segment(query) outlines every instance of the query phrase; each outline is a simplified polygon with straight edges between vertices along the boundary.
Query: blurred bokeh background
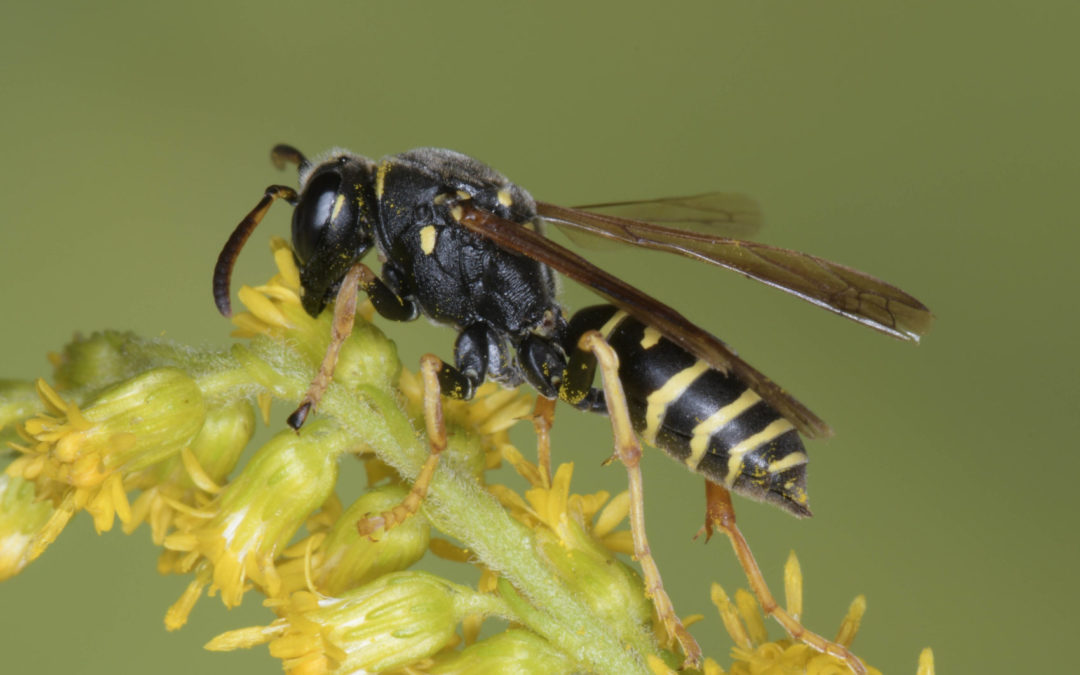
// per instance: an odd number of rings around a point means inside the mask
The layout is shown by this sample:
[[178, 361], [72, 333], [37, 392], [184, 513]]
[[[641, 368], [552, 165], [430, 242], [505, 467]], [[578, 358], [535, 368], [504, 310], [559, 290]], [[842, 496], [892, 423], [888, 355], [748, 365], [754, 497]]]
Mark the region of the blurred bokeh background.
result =
[[[426, 144], [455, 148], [486, 160], [544, 200], [570, 204], [728, 189], [760, 199], [768, 222], [759, 239], [850, 264], [899, 285], [928, 303], [939, 320], [919, 347], [894, 341], [729, 273], [650, 252], [596, 252], [599, 263], [657, 295], [724, 338], [833, 425], [836, 438], [810, 445], [813, 520], [799, 522], [775, 509], [739, 500], [740, 523], [776, 591], [788, 550], [798, 551], [807, 580], [807, 624], [830, 636], [855, 594], [866, 593], [870, 608], [854, 650], [886, 673], [913, 673], [920, 648], [933, 646], [940, 673], [1064, 672], [1076, 618], [1078, 430], [1077, 182], [1080, 177], [1079, 9], [1074, 2], [996, 3], [926, 1], [885, 3], [814, 2], [404, 3], [21, 3], [6, 7], [0, 29], [0, 283], [3, 289], [2, 376], [28, 379], [50, 373], [45, 356], [79, 332], [115, 327], [196, 344], [228, 345], [230, 325], [213, 308], [209, 280], [216, 255], [232, 228], [270, 183], [295, 181], [269, 166], [268, 148], [286, 141], [313, 155], [336, 144], [375, 157]], [[265, 650], [216, 656], [200, 649], [217, 632], [270, 619], [254, 595], [232, 613], [204, 598], [184, 631], [167, 635], [160, 620], [186, 580], [158, 577], [148, 535], [93, 534], [89, 518], [80, 515], [43, 558], [0, 587], [0, 649], [4, 672], [277, 672]], [[644, 465], [651, 542], [679, 612], [709, 617], [693, 629], [709, 654], [726, 664], [730, 644], [708, 600], [709, 583], [745, 584], [725, 541], [691, 541], [703, 516], [700, 480], [655, 451]], [[556, 425], [556, 459], [576, 462], [576, 489], [621, 491], [626, 474], [599, 466], [611, 447], [606, 420], [561, 409]], [[288, 207], [273, 210], [238, 263], [236, 282], [261, 282], [272, 271], [266, 238], [287, 233]], [[427, 349], [448, 356], [453, 334], [422, 322], [385, 326], [411, 364]], [[579, 308], [594, 299], [567, 283], [566, 303]]]

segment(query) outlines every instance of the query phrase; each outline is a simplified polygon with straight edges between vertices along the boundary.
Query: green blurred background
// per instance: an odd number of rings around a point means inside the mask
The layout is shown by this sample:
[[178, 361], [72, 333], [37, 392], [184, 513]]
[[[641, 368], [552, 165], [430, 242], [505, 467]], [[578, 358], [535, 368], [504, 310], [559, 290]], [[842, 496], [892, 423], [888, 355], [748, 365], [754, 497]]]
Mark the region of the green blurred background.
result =
[[[739, 500], [740, 522], [775, 590], [789, 549], [798, 551], [807, 580], [807, 624], [830, 636], [855, 594], [866, 593], [870, 607], [855, 651], [886, 673], [913, 673], [920, 648], [933, 646], [940, 673], [1068, 672], [1065, 639], [1077, 629], [1075, 484], [1078, 471], [1077, 207], [1080, 149], [1076, 3], [933, 2], [829, 2], [545, 3], [73, 3], [7, 4], [0, 30], [0, 189], [2, 199], [3, 377], [32, 378], [50, 372], [45, 357], [79, 331], [118, 327], [197, 344], [227, 345], [230, 325], [215, 312], [209, 291], [212, 263], [233, 226], [271, 183], [295, 181], [271, 169], [267, 150], [284, 140], [312, 155], [337, 144], [375, 157], [426, 144], [455, 148], [486, 160], [544, 200], [570, 204], [729, 189], [758, 197], [769, 221], [759, 239], [854, 265], [905, 288], [931, 306], [939, 320], [922, 347], [901, 344], [729, 273], [650, 252], [595, 253], [600, 264], [656, 294], [727, 340], [834, 426], [836, 438], [810, 445], [813, 520], [798, 522], [777, 510]], [[80, 515], [44, 557], [0, 588], [0, 650], [4, 672], [276, 672], [280, 666], [264, 652], [210, 655], [200, 645], [220, 631], [268, 620], [254, 595], [233, 613], [204, 598], [184, 631], [167, 635], [160, 621], [185, 580], [159, 577], [147, 533], [94, 535], [89, 518]], [[710, 617], [693, 630], [708, 652], [725, 665], [730, 644], [707, 598], [713, 579], [732, 589], [745, 584], [725, 541], [691, 541], [703, 515], [700, 480], [654, 451], [644, 466], [651, 542], [679, 612]], [[556, 459], [577, 462], [577, 490], [623, 489], [625, 473], [598, 467], [610, 450], [610, 430], [604, 419], [563, 410], [557, 420]], [[271, 272], [266, 238], [287, 233], [288, 208], [277, 208], [238, 263], [237, 282], [260, 282]], [[448, 356], [453, 334], [422, 322], [386, 326], [410, 364], [426, 349]], [[567, 284], [566, 304], [579, 308], [594, 299]]]

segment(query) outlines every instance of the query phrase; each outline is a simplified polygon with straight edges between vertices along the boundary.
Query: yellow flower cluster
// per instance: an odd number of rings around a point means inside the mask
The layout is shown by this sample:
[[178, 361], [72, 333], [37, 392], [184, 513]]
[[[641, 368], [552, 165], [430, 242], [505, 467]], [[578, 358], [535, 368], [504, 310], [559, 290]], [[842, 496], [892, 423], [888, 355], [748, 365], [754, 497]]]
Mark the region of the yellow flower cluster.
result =
[[[668, 673], [681, 664], [629, 559], [634, 547], [629, 530], [619, 528], [629, 512], [629, 494], [573, 494], [571, 464], [562, 464], [550, 477], [509, 442], [509, 428], [532, 415], [534, 397], [488, 384], [470, 402], [443, 401], [449, 446], [420, 512], [392, 529], [362, 537], [356, 523], [401, 503], [426, 456], [420, 378], [401, 367], [393, 345], [370, 323], [371, 307], [362, 308], [316, 416], [299, 433], [283, 429], [239, 465], [255, 429], [256, 407], [267, 417], [271, 398], [296, 405], [323, 356], [330, 335], [329, 316], [309, 317], [301, 306], [298, 274], [288, 244], [276, 238], [271, 245], [280, 272], [265, 286], [239, 290], [247, 311], [236, 316], [237, 335], [250, 340], [225, 352], [208, 352], [112, 332], [79, 340], [54, 359], [57, 385], [0, 385], [0, 428], [18, 428], [17, 455], [0, 478], [0, 579], [14, 575], [41, 554], [79, 510], [89, 513], [98, 531], [110, 530], [118, 519], [129, 534], [146, 522], [153, 541], [163, 549], [157, 566], [162, 573], [189, 575], [188, 588], [166, 614], [166, 627], [177, 630], [187, 622], [198, 600], [209, 593], [231, 608], [256, 589], [274, 616], [266, 625], [229, 631], [206, 645], [214, 651], [266, 644], [287, 672], [308, 675], [359, 672], [428, 673]], [[709, 659], [705, 674], [841, 673], [839, 662], [789, 640], [769, 642], [751, 595], [739, 591], [733, 604], [717, 585], [712, 595], [735, 643], [728, 671]], [[339, 460], [348, 453], [364, 459], [370, 487], [346, 508], [335, 494]], [[480, 576], [472, 587], [409, 568], [429, 553], [460, 563], [466, 576]], [[529, 484], [522, 493], [490, 480], [490, 471], [506, 463]], [[788, 571], [788, 611], [801, 613], [801, 577], [793, 557]], [[853, 640], [864, 605], [856, 602], [837, 641], [846, 646]], [[932, 675], [932, 659], [927, 654], [919, 675]]]

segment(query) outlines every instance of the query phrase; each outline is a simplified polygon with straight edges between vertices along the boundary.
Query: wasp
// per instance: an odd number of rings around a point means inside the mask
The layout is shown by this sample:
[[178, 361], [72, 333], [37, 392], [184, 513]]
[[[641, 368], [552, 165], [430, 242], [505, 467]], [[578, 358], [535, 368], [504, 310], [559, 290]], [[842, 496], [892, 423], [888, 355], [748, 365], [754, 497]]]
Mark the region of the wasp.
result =
[[[312, 162], [292, 146], [277, 145], [270, 156], [279, 169], [289, 162], [298, 166], [300, 189], [274, 184], [235, 229], [222, 251], [214, 273], [214, 296], [221, 314], [230, 315], [230, 276], [241, 247], [276, 199], [293, 204], [292, 245], [300, 276], [303, 309], [313, 316], [334, 303], [333, 339], [306, 396], [287, 422], [298, 430], [330, 382], [338, 349], [351, 330], [359, 289], [364, 291], [381, 317], [406, 322], [422, 315], [457, 330], [452, 365], [429, 354], [421, 359], [431, 454], [405, 503], [366, 526], [391, 526], [418, 509], [446, 439], [439, 407], [442, 395], [468, 400], [487, 378], [509, 387], [527, 383], [538, 391], [538, 412], [550, 422], [554, 400], [611, 416], [618, 455], [631, 471], [632, 521], [636, 551], [660, 614], [693, 664], [701, 654], [672, 611], [645, 542], [637, 459], [638, 435], [707, 479], [710, 521], [730, 534], [748, 574], [761, 576], [748, 553], [740, 552], [726, 490], [778, 505], [795, 516], [810, 516], [806, 487], [807, 453], [801, 439], [831, 435], [825, 423], [774, 382], [737, 356], [726, 344], [663, 303], [544, 236], [545, 226], [676, 254], [728, 268], [896, 338], [918, 342], [934, 318], [923, 304], [898, 288], [856, 270], [803, 253], [726, 236], [731, 229], [756, 227], [758, 211], [746, 197], [721, 193], [570, 208], [536, 200], [525, 190], [474, 158], [446, 149], [420, 148], [376, 161], [337, 149]], [[556, 296], [556, 272], [584, 285], [608, 302], [567, 316]], [[844, 648], [810, 634], [772, 603], [780, 620], [797, 638], [858, 663]], [[382, 263], [378, 276], [362, 261], [373, 249]], [[604, 386], [593, 385], [599, 367]]]

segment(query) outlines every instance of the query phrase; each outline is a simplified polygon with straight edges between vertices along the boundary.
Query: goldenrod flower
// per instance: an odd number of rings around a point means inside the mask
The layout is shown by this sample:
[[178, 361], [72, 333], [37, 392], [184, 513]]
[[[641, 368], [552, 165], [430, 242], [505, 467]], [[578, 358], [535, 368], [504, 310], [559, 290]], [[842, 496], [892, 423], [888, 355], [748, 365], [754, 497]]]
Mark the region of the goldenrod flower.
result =
[[73, 402], [64, 399], [43, 380], [38, 380], [38, 391], [48, 411], [25, 422], [21, 432], [26, 443], [12, 446], [23, 454], [6, 469], [8, 474], [36, 482], [39, 496], [50, 498], [64, 514], [84, 508], [90, 513], [99, 532], [111, 529], [115, 515], [125, 521], [130, 519], [130, 509], [124, 484], [125, 477], [169, 457], [190, 442], [202, 426], [206, 408], [202, 393], [190, 377], [175, 368], [157, 368], [120, 383], [96, 396], [83, 411]]
[[36, 556], [34, 543], [47, 524], [53, 512], [50, 504], [36, 499], [34, 484], [15, 476], [0, 475], [0, 581], [15, 575], [20, 571]]
[[[608, 493], [604, 490], [591, 495], [577, 495], [570, 492], [573, 463], [566, 463], [558, 467], [549, 487], [537, 485], [526, 491], [524, 500], [514, 492], [502, 486], [492, 486], [495, 494], [510, 510], [512, 514], [534, 530], [539, 548], [569, 586], [582, 595], [601, 617], [615, 617], [643, 624], [647, 622], [652, 612], [651, 604], [645, 597], [643, 584], [637, 573], [621, 562], [605, 544], [614, 541], [620, 549], [629, 543], [627, 537], [612, 537], [611, 530], [626, 517], [629, 506], [625, 493], [608, 503]], [[508, 455], [509, 460], [522, 476], [539, 476], [538, 470], [518, 455]]]
[[[443, 398], [443, 414], [448, 429], [451, 456], [460, 461], [464, 461], [476, 476], [480, 476], [485, 470], [497, 468], [507, 453], [520, 455], [509, 439], [508, 430], [515, 424], [531, 415], [535, 402], [535, 396], [521, 390], [508, 390], [491, 381], [479, 386], [470, 402]], [[423, 385], [419, 373], [406, 369], [402, 369], [398, 387], [408, 403], [408, 412], [418, 419], [422, 418]], [[459, 451], [460, 440], [479, 444], [477, 448]]]
[[[164, 547], [178, 553], [173, 571], [188, 572], [201, 563], [200, 573], [185, 597], [195, 592], [212, 579], [211, 592], [220, 590], [224, 604], [230, 608], [239, 604], [250, 580], [272, 598], [281, 594], [281, 581], [275, 566], [275, 560], [308, 516], [328, 499], [336, 481], [338, 456], [350, 448], [348, 437], [328, 422], [316, 419], [298, 434], [290, 430], [279, 433], [256, 453], [237, 478], [224, 489], [213, 502], [202, 509], [189, 511], [176, 519], [177, 531], [165, 538]], [[171, 628], [179, 627], [187, 616], [172, 612], [168, 623]]]
[[490, 488], [515, 517], [534, 528], [543, 526], [557, 537], [563, 545], [570, 546], [583, 541], [580, 537], [587, 536], [614, 552], [632, 554], [633, 546], [629, 530], [614, 530], [629, 514], [629, 494], [625, 490], [609, 501], [609, 492], [601, 490], [590, 495], [571, 494], [569, 485], [573, 472], [573, 463], [566, 463], [559, 466], [549, 486], [540, 477], [540, 470], [512, 447], [504, 449], [504, 457], [520, 475], [530, 481], [533, 487], [526, 491], [524, 500], [516, 493], [501, 485], [494, 485]]
[[[835, 657], [818, 652], [807, 645], [784, 638], [774, 641], [769, 641], [763, 615], [753, 595], [742, 589], [737, 590], [734, 604], [719, 584], [712, 584], [712, 598], [735, 645], [731, 653], [735, 661], [727, 671], [727, 675], [845, 675], [850, 672], [846, 663]], [[791, 552], [785, 567], [785, 586], [788, 612], [795, 616], [801, 614], [803, 581], [797, 557]], [[851, 646], [866, 608], [866, 599], [859, 595], [853, 602], [839, 629], [836, 642], [846, 647]], [[927, 649], [921, 654], [918, 675], [933, 675], [933, 654]], [[706, 672], [725, 673], [712, 659], [706, 666]], [[868, 675], [882, 675], [878, 669], [867, 667]]]
[[181, 506], [199, 508], [206, 505], [221, 489], [221, 485], [235, 466], [253, 433], [255, 424], [254, 411], [249, 401], [239, 400], [207, 412], [203, 426], [189, 447], [182, 449], [180, 453], [133, 476], [126, 484], [143, 490], [132, 506], [132, 518], [123, 524], [125, 533], [130, 533], [144, 521], [149, 521], [153, 543], [161, 545], [170, 530]]
[[282, 617], [267, 626], [239, 630], [220, 635], [206, 646], [211, 650], [229, 650], [269, 642], [270, 653], [283, 661], [286, 672], [307, 675], [368, 672], [375, 673], [411, 664], [431, 656], [457, 640], [456, 625], [466, 613], [496, 608], [488, 597], [424, 572], [399, 572], [383, 576], [371, 583], [334, 598], [318, 596], [307, 592], [294, 593], [288, 601], [276, 608]]

